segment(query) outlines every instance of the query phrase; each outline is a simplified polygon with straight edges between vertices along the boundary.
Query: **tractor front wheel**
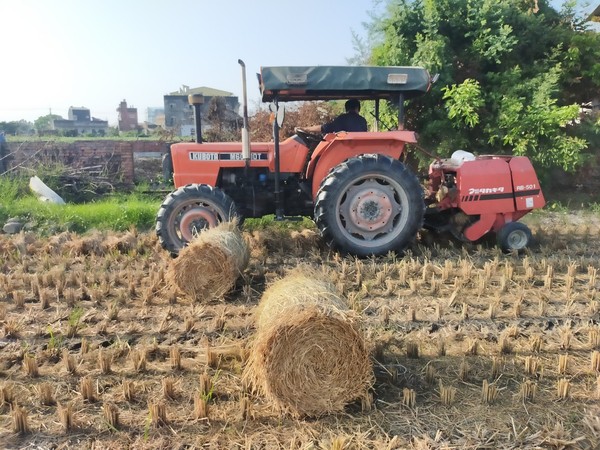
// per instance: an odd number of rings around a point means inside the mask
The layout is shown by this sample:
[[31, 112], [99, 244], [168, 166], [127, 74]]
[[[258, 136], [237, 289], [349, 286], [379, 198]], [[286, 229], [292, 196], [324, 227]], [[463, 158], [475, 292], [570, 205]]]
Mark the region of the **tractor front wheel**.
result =
[[521, 251], [530, 245], [532, 238], [531, 230], [524, 224], [519, 222], [508, 222], [497, 232], [496, 236], [498, 245], [504, 252], [517, 251]]
[[414, 239], [423, 222], [424, 210], [423, 190], [416, 177], [399, 161], [384, 155], [372, 154], [352, 158], [335, 167], [322, 181], [315, 203], [315, 221], [325, 240], [336, 249], [359, 256], [381, 255], [391, 251], [403, 249]]
[[155, 228], [160, 244], [174, 256], [199, 232], [206, 228], [214, 227], [219, 223], [232, 220], [239, 216], [232, 199], [221, 190], [205, 184], [189, 184], [178, 189], [167, 196], [158, 211]]

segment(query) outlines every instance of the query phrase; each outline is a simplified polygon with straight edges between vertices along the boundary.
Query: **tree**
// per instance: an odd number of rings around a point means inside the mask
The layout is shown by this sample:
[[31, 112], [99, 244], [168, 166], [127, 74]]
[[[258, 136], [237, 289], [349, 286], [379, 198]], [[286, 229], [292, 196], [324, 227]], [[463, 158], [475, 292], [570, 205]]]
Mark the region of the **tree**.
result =
[[49, 114], [47, 115], [38, 117], [34, 122], [34, 128], [39, 132], [52, 129], [52, 121], [56, 119], [57, 120], [63, 119], [61, 115]]
[[[317, 124], [321, 124], [331, 120], [343, 110], [343, 106], [336, 105], [335, 102], [301, 102], [297, 104], [287, 104], [281, 103], [280, 106], [286, 108], [284, 121], [280, 131], [280, 138], [284, 139], [293, 135], [295, 127], [309, 126]], [[257, 142], [261, 141], [266, 142], [273, 140], [273, 122], [270, 111], [265, 108], [261, 108], [256, 111], [250, 119], [250, 126], [251, 140]]]
[[227, 114], [227, 110], [225, 102], [222, 97], [214, 96], [216, 97], [212, 97], [207, 106], [207, 120], [210, 125], [216, 132], [221, 133], [226, 125]]
[[19, 135], [30, 134], [33, 128], [32, 124], [30, 122], [23, 120], [19, 120], [21, 121], [0, 122], [0, 131], [4, 131], [8, 135]]
[[216, 142], [239, 141], [241, 138], [241, 132], [238, 130], [241, 125], [239, 117], [232, 111], [228, 109], [224, 97], [213, 96], [207, 105], [206, 118], [207, 126], [202, 130], [203, 138], [208, 142]]
[[[579, 103], [600, 95], [600, 36], [583, 28], [576, 19], [569, 5], [560, 12], [551, 8], [546, 0], [397, 0], [388, 2], [386, 10], [381, 17], [374, 18], [369, 28], [371, 40], [377, 42], [371, 49], [371, 63], [378, 65], [420, 65], [441, 76], [431, 92], [407, 105], [406, 126], [419, 131], [423, 144], [445, 157], [458, 147], [481, 153], [511, 153], [529, 156], [541, 168], [558, 166], [571, 171], [581, 164], [587, 143], [578, 133]], [[394, 122], [396, 113], [384, 109], [385, 120]]]

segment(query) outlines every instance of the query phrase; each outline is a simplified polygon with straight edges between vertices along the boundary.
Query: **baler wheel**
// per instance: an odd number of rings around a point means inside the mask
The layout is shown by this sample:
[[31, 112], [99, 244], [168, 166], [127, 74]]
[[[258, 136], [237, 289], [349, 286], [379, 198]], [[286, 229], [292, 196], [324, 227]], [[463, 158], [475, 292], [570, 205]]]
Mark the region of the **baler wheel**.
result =
[[497, 232], [496, 236], [498, 245], [504, 252], [521, 251], [528, 247], [532, 239], [532, 234], [530, 229], [525, 224], [518, 222], [508, 222]]
[[199, 232], [206, 228], [215, 227], [218, 223], [240, 218], [232, 199], [220, 189], [204, 184], [189, 184], [178, 189], [168, 195], [162, 204], [157, 215], [155, 229], [161, 246], [174, 256]]
[[315, 207], [315, 221], [326, 242], [341, 251], [359, 256], [382, 255], [390, 251], [400, 250], [407, 246], [415, 237], [423, 222], [425, 208], [422, 188], [416, 176], [399, 161], [388, 156], [379, 154], [367, 154], [348, 159], [331, 170], [322, 182], [316, 198]]

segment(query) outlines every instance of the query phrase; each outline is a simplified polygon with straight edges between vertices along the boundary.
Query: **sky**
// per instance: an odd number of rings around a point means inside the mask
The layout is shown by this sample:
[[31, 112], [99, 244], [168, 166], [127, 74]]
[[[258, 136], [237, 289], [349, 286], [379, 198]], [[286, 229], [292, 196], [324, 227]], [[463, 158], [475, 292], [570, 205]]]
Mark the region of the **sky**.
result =
[[146, 120], [146, 108], [163, 106], [163, 95], [178, 90], [183, 84], [192, 87], [206, 86], [230, 92], [242, 99], [242, 76], [238, 58], [246, 63], [249, 107], [256, 107], [260, 99], [256, 74], [262, 66], [289, 65], [345, 65], [354, 54], [352, 31], [365, 35], [362, 22], [370, 20], [369, 12], [373, 9], [373, 0], [172, 0], [168, 1], [150, 0], [0, 0], [0, 121], [33, 120], [50, 112], [67, 118], [69, 106], [88, 107], [92, 116], [116, 124], [118, 103], [125, 99], [130, 107], [137, 107], [140, 121]]
[[205, 86], [230, 92], [242, 99], [241, 69], [237, 61], [242, 58], [247, 68], [248, 96], [250, 111], [258, 106], [260, 99], [256, 74], [262, 66], [311, 65], [346, 65], [355, 54], [353, 32], [364, 39], [366, 32], [364, 24], [371, 21], [371, 14], [379, 14], [382, 7], [382, 0], [166, 0], [0, 0], [0, 121], [31, 120], [50, 113], [67, 117], [69, 106], [89, 108], [92, 116], [116, 125], [118, 104], [123, 100], [137, 109], [140, 122], [146, 119], [146, 108], [163, 106], [163, 95], [178, 90], [183, 84], [192, 87]]

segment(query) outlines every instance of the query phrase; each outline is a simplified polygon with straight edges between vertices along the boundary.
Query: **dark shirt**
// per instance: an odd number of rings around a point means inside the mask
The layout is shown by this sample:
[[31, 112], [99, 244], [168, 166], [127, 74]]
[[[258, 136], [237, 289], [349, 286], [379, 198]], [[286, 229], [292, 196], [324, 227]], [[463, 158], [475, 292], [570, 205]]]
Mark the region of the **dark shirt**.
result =
[[333, 133], [341, 131], [353, 132], [364, 131], [368, 131], [366, 119], [356, 112], [350, 111], [340, 115], [332, 121], [321, 126], [321, 132], [324, 134], [329, 133]]

